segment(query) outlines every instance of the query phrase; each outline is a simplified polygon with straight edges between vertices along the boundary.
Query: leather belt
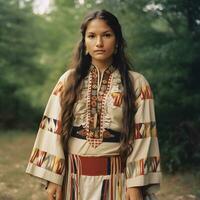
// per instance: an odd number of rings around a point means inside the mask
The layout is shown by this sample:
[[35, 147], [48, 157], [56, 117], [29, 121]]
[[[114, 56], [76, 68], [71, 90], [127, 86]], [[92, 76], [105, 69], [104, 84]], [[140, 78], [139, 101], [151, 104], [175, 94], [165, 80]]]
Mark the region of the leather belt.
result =
[[[109, 129], [105, 129], [104, 133], [103, 134], [103, 142], [111, 142], [118, 143], [120, 142], [121, 134], [120, 132]], [[78, 126], [74, 126], [73, 125], [72, 130], [71, 136], [74, 137], [81, 139], [86, 139], [87, 135], [87, 130], [82, 127], [83, 126], [76, 127]], [[95, 134], [92, 135], [94, 135], [94, 139], [98, 139], [99, 138], [95, 138]]]

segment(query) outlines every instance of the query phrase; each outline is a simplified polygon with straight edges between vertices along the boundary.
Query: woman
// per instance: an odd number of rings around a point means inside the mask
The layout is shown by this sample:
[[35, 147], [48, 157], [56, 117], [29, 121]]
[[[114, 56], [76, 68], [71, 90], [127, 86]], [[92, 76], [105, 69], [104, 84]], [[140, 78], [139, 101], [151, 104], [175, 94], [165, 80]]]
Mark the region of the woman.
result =
[[82, 38], [75, 53], [72, 69], [68, 70], [61, 77], [55, 87], [51, 95], [44, 113], [29, 163], [27, 169], [28, 173], [38, 178], [46, 185], [48, 196], [48, 200], [72, 200], [115, 200], [119, 199], [124, 200], [141, 200], [154, 197], [153, 194], [160, 182], [160, 172], [159, 151], [154, 110], [153, 97], [150, 87], [144, 76], [136, 72], [130, 70], [130, 65], [124, 54], [125, 42], [122, 35], [121, 27], [116, 17], [109, 12], [104, 10], [100, 10], [91, 13], [86, 16], [81, 27]]

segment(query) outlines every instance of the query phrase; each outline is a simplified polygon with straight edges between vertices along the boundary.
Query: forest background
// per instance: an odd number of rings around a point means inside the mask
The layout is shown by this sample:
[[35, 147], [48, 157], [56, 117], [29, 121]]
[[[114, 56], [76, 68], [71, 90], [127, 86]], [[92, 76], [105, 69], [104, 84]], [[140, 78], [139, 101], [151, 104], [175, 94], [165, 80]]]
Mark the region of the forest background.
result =
[[[5, 0], [0, 0], [0, 130], [0, 141], [6, 149], [0, 148], [0, 169], [3, 169], [1, 177], [6, 178], [4, 167], [8, 165], [5, 154], [14, 149], [19, 148], [20, 143], [31, 145], [22, 147], [27, 150], [25, 155], [20, 149], [16, 152], [25, 156], [23, 162], [27, 161], [37, 129], [45, 106], [52, 89], [60, 76], [64, 73], [70, 64], [73, 49], [80, 37], [80, 25], [84, 16], [88, 11], [100, 8], [107, 9], [117, 16], [123, 28], [123, 33], [128, 45], [126, 50], [135, 70], [145, 75], [150, 83], [154, 94], [159, 138], [162, 160], [162, 168], [166, 175], [184, 173], [195, 174], [196, 179], [200, 179], [200, 105], [200, 21], [200, 0], [194, 0], [88, 0]], [[194, 193], [196, 197], [200, 197], [200, 188], [195, 186]], [[2, 182], [5, 188], [7, 182]], [[14, 145], [9, 147], [6, 143]], [[12, 158], [8, 156], [8, 161]]]

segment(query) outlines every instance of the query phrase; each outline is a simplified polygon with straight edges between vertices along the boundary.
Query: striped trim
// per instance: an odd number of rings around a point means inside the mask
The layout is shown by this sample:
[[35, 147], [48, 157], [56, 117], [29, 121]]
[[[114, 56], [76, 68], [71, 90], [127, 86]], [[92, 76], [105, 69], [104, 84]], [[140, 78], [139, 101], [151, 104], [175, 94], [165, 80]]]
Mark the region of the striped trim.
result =
[[34, 149], [33, 150], [30, 159], [30, 163], [32, 163], [39, 167], [40, 167], [53, 172], [60, 175], [63, 173], [64, 169], [64, 159], [62, 159], [57, 156], [52, 155], [48, 153], [37, 148], [36, 148]]
[[134, 162], [129, 163], [128, 162], [126, 170], [127, 168], [126, 175], [127, 173], [127, 178], [131, 178], [132, 176], [137, 177], [135, 176], [145, 175], [151, 172], [153, 173], [156, 172], [160, 172], [160, 157], [155, 156], [153, 157], [149, 157], [145, 159], [141, 159]]
[[109, 185], [109, 181], [110, 180], [107, 179], [103, 180], [103, 182], [101, 192], [101, 196], [100, 200], [107, 200], [108, 199]]

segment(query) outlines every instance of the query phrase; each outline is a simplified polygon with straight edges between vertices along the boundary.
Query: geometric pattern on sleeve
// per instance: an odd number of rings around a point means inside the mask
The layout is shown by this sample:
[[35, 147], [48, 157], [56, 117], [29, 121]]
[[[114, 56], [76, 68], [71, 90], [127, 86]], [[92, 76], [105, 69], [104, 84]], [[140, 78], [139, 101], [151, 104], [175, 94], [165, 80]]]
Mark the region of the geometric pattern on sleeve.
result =
[[136, 123], [135, 126], [135, 130], [134, 139], [140, 139], [150, 137], [157, 137], [157, 135], [156, 122], [154, 121], [155, 122], [143, 123]]
[[64, 85], [62, 81], [60, 81], [60, 83], [59, 81], [53, 90], [53, 95], [57, 96], [61, 96], [60, 95], [63, 89]]
[[44, 130], [46, 130], [56, 134], [59, 134], [60, 136], [61, 132], [61, 121], [59, 120], [50, 118], [45, 115], [44, 115], [42, 119], [39, 127]]
[[153, 157], [149, 157], [145, 159], [141, 159], [130, 163], [128, 163], [127, 170], [127, 178], [136, 177], [136, 176], [145, 175], [149, 173], [158, 172], [160, 171], [160, 157], [154, 156]]
[[147, 99], [153, 99], [153, 94], [149, 85], [146, 85], [142, 87], [141, 90], [141, 95], [140, 93], [141, 97], [142, 100]]
[[30, 163], [32, 163], [39, 167], [43, 168], [50, 171], [60, 175], [63, 173], [64, 167], [64, 159], [59, 158], [58, 156], [52, 155], [48, 153], [37, 148], [34, 148], [32, 154], [30, 158]]

